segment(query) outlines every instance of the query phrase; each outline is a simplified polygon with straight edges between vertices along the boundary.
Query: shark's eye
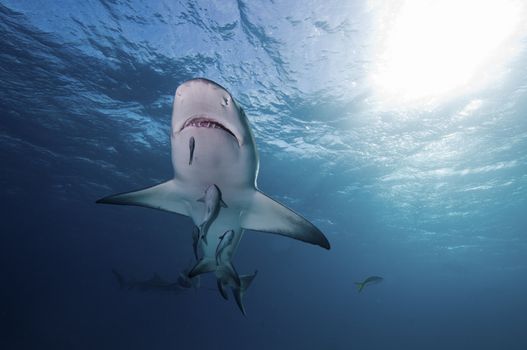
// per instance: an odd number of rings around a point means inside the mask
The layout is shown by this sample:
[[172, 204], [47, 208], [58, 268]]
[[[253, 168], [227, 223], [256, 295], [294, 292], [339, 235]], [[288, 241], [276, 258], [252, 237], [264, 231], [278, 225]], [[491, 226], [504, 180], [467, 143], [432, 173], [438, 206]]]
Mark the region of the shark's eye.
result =
[[223, 105], [224, 107], [229, 105], [230, 101], [228, 97], [224, 96], [226, 97], [223, 97], [222, 107]]

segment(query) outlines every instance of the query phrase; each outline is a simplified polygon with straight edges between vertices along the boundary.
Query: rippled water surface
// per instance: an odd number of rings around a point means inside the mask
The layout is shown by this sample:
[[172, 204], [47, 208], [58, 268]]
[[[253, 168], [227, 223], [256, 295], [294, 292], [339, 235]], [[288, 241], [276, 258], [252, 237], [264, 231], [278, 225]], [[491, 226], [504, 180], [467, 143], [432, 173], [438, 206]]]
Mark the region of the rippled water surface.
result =
[[[20, 1], [0, 0], [0, 147], [1, 151], [0, 290], [0, 346], [4, 349], [400, 349], [527, 349], [527, 291], [527, 6], [521, 1], [333, 1]], [[249, 316], [243, 317], [232, 300], [224, 302], [216, 291], [214, 279], [202, 279], [202, 289], [177, 293], [120, 290], [111, 269], [145, 280], [156, 273], [174, 280], [192, 257], [191, 238], [192, 224], [190, 219], [142, 208], [96, 206], [94, 201], [103, 196], [154, 184], [172, 177], [169, 139], [171, 106], [176, 86], [193, 77], [206, 77], [226, 87], [245, 110], [254, 132], [260, 156], [259, 188], [302, 214], [325, 232], [333, 248], [329, 251], [274, 235], [246, 232], [236, 257], [236, 267], [245, 274], [258, 268], [259, 274], [244, 298]], [[374, 274], [385, 280], [358, 293], [354, 283]]]

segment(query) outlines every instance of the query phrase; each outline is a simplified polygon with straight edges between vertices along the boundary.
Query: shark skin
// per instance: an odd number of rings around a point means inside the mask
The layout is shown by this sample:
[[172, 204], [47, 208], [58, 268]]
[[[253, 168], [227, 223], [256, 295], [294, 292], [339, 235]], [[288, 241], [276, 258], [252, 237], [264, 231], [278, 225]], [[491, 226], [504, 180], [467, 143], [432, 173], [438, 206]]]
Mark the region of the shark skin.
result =
[[[190, 217], [196, 226], [202, 225], [207, 209], [205, 203], [200, 200], [207, 189], [214, 184], [221, 192], [221, 199], [229, 206], [221, 208], [207, 230], [207, 241], [200, 239], [197, 243], [201, 258], [196, 267], [189, 273], [190, 277], [207, 272], [214, 272], [219, 281], [228, 282], [243, 313], [246, 314], [240, 299], [256, 275], [240, 276], [238, 284], [226, 274], [226, 267], [216, 264], [216, 249], [223, 234], [229, 230], [233, 230], [233, 237], [228, 247], [223, 247], [223, 254], [233, 257], [245, 230], [252, 230], [278, 234], [330, 249], [329, 242], [322, 232], [303, 217], [259, 191], [257, 184], [259, 161], [254, 137], [243, 109], [238, 105], [227, 90], [215, 82], [202, 78], [197, 78], [182, 83], [176, 90], [173, 106], [171, 129], [171, 155], [174, 173], [173, 178], [165, 182], [145, 189], [114, 195], [100, 199], [97, 203], [132, 205], [147, 207], [184, 215]], [[195, 146], [189, 155], [189, 143]]]

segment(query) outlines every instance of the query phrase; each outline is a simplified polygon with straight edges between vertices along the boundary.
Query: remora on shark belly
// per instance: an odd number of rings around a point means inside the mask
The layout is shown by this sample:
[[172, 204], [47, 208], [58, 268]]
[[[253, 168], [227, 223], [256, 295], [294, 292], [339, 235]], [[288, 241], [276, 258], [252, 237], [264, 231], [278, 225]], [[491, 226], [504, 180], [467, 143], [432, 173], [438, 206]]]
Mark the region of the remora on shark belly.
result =
[[[228, 247], [222, 247], [223, 253], [233, 257], [245, 229], [278, 234], [330, 249], [330, 244], [322, 232], [303, 217], [259, 191], [257, 181], [259, 162], [254, 138], [244, 111], [234, 100], [229, 92], [217, 83], [201, 78], [186, 81], [177, 88], [173, 105], [171, 136], [171, 146], [174, 177], [166, 182], [141, 190], [114, 195], [100, 199], [96, 203], [135, 205], [158, 209], [191, 217], [195, 225], [201, 226], [206, 215], [206, 203], [198, 201], [209, 187], [214, 186], [221, 190], [222, 200], [229, 205], [222, 208], [207, 229], [207, 243], [200, 239], [197, 243], [202, 257], [199, 263], [206, 267], [193, 272], [214, 272], [219, 281], [233, 281], [224, 274], [229, 270], [216, 263], [216, 249], [220, 241], [220, 236], [229, 230], [233, 231], [232, 240]], [[241, 298], [255, 276], [240, 276], [238, 285], [230, 285], [240, 309], [245, 313]], [[195, 147], [190, 148], [192, 163], [189, 167], [189, 141], [192, 137], [195, 141]]]

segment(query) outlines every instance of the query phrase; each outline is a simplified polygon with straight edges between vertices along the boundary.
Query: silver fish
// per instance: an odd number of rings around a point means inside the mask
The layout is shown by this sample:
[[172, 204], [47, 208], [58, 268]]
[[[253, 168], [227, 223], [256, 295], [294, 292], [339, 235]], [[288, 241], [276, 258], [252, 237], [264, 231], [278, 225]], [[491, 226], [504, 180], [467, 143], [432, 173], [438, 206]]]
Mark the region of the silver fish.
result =
[[[220, 237], [220, 241], [216, 249], [216, 261], [217, 265], [220, 265], [222, 254], [225, 250], [225, 249], [231, 245], [234, 239], [234, 230], [228, 230], [221, 236]], [[230, 257], [226, 257], [229, 259], [230, 261]]]
[[356, 287], [357, 285], [358, 292], [361, 292], [366, 286], [379, 283], [383, 281], [383, 278], [378, 276], [371, 276], [367, 278], [362, 282], [355, 282]]
[[218, 215], [221, 207], [227, 208], [227, 205], [223, 201], [221, 192], [217, 185], [213, 184], [207, 188], [203, 197], [198, 200], [200, 202], [204, 202], [206, 211], [205, 212], [205, 216], [203, 221], [199, 227], [200, 234], [200, 238], [207, 244], [207, 235], [209, 227]]
[[193, 160], [193, 156], [195, 147], [195, 140], [193, 136], [191, 136], [189, 140], [189, 149], [190, 153], [189, 158], [189, 165], [191, 165]]
[[200, 232], [199, 227], [195, 226], [193, 228], [192, 234], [193, 246], [193, 250], [196, 260], [200, 260], [198, 258], [198, 252], [199, 236]]

